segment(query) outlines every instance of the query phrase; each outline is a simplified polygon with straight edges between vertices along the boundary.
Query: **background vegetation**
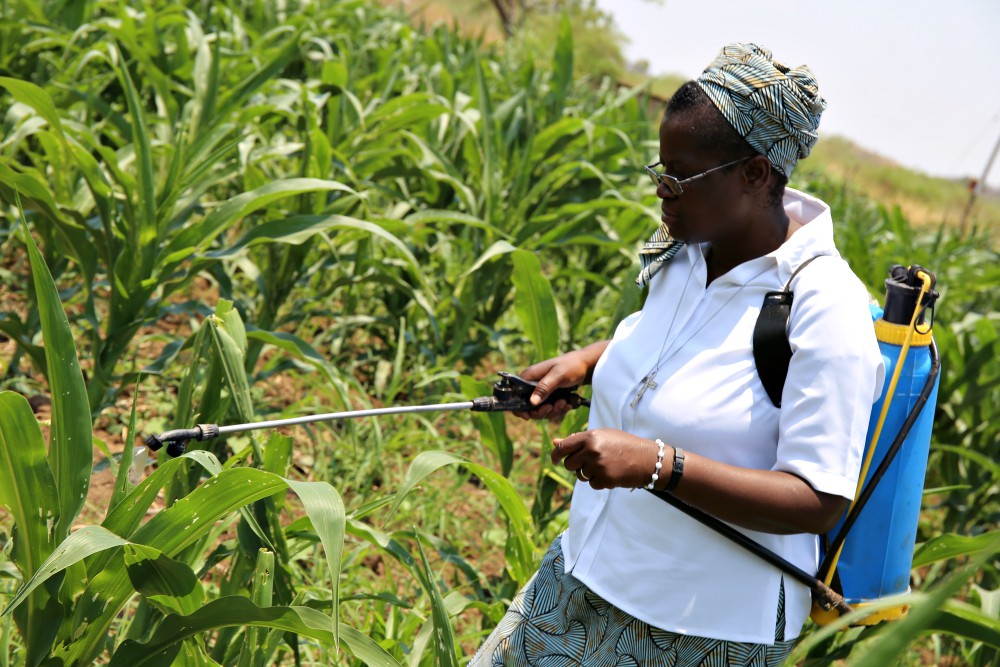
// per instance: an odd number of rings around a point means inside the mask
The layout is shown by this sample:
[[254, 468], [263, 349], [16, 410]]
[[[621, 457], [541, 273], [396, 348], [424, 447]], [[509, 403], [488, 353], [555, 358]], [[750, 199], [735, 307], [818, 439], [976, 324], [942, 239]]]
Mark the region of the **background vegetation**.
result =
[[[545, 53], [488, 45], [443, 26], [418, 31], [399, 13], [360, 1], [271, 3], [248, 0], [164, 2], [6, 0], [0, 25], [0, 267], [2, 283], [0, 394], [0, 665], [282, 663], [461, 664], [485, 637], [565, 521], [570, 477], [545, 456], [551, 429], [578, 430], [587, 413], [576, 411], [561, 426], [510, 424], [500, 415], [437, 414], [340, 423], [198, 443], [145, 469], [134, 435], [201, 423], [241, 422], [379, 405], [432, 403], [488, 394], [490, 375], [608, 335], [619, 318], [641, 305], [633, 286], [635, 248], [656, 224], [655, 199], [639, 169], [655, 151], [655, 108], [643, 89], [622, 88], [612, 78], [575, 75], [572, 24], [560, 18]], [[807, 664], [994, 664], [1000, 642], [997, 543], [1000, 376], [997, 293], [1000, 265], [988, 229], [961, 234], [948, 224], [911, 225], [899, 208], [881, 207], [833, 178], [805, 172], [797, 183], [832, 203], [841, 251], [877, 296], [890, 263], [920, 263], [938, 272], [942, 297], [935, 321], [944, 367], [909, 618], [889, 628], [809, 631], [792, 660]]]

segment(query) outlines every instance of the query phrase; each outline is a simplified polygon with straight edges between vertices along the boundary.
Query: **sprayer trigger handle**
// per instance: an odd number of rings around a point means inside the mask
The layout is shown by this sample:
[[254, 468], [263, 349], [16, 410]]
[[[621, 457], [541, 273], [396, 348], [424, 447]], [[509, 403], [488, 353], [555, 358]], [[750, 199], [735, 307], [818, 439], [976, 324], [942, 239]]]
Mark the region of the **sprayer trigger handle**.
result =
[[[507, 408], [508, 410], [529, 411], [539, 407], [531, 404], [530, 399], [537, 386], [536, 382], [524, 379], [511, 373], [501, 371], [497, 373], [502, 378], [494, 386], [493, 396], [500, 402], [520, 402], [520, 407]], [[589, 407], [590, 401], [575, 393], [576, 386], [570, 387], [561, 387], [552, 392], [540, 405], [553, 404], [563, 399], [573, 408], [584, 406]]]

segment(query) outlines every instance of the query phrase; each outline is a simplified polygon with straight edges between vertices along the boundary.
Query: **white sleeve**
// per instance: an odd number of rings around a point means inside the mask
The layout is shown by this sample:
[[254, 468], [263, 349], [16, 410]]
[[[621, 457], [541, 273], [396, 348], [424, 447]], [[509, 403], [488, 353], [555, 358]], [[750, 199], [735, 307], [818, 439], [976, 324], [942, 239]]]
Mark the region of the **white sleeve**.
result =
[[793, 352], [783, 392], [780, 412], [777, 461], [773, 469], [789, 472], [805, 479], [818, 491], [854, 499], [873, 402], [878, 398], [884, 377], [884, 365], [875, 336], [865, 288], [839, 257], [816, 262], [802, 273], [795, 285], [789, 339]]

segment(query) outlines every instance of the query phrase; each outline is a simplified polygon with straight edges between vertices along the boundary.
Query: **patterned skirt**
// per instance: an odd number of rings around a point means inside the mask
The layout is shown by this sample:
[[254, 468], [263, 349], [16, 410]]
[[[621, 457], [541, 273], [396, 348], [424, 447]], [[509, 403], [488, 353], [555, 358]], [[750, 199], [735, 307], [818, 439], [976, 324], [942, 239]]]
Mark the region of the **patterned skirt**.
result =
[[[556, 538], [543, 560], [538, 572], [517, 595], [507, 613], [470, 662], [468, 667], [618, 667], [778, 667], [794, 646], [795, 640], [777, 641], [772, 645], [727, 641], [684, 635], [657, 629], [614, 607], [564, 570], [560, 538]], [[776, 637], [784, 637], [784, 592], [782, 587], [776, 625]]]

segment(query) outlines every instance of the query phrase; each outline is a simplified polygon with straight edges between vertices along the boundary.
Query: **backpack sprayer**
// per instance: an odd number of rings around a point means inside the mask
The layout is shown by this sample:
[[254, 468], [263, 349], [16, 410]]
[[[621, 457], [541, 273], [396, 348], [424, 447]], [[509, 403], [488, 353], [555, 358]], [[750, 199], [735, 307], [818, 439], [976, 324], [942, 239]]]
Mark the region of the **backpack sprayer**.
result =
[[[664, 501], [727, 538], [809, 587], [814, 597], [812, 620], [823, 626], [878, 599], [907, 592], [940, 372], [939, 356], [932, 336], [933, 308], [939, 294], [933, 290], [936, 280], [931, 272], [916, 266], [893, 266], [886, 282], [885, 309], [872, 305], [871, 312], [887, 375], [891, 377], [874, 406], [855, 500], [833, 531], [821, 537], [823, 559], [817, 576], [804, 571], [727, 524], [663, 491], [648, 490]], [[183, 455], [188, 440], [204, 441], [231, 433], [344, 419], [411, 413], [468, 410], [479, 412], [530, 411], [538, 407], [528, 402], [537, 384], [502, 371], [491, 395], [464, 402], [358, 410], [226, 426], [204, 423], [189, 429], [177, 429], [144, 438], [147, 446], [155, 452], [165, 446], [171, 457]], [[787, 342], [787, 324], [792, 302], [791, 279], [783, 292], [767, 294], [753, 342], [755, 356], [765, 348], [769, 355], [792, 355]], [[771, 400], [778, 406], [789, 359], [757, 367]], [[590, 406], [590, 401], [575, 393], [576, 387], [556, 389], [542, 404], [551, 404], [563, 399], [573, 408]], [[901, 605], [870, 615], [858, 623], [869, 625], [902, 617], [909, 608]], [[891, 443], [881, 437], [883, 430], [898, 433]], [[932, 318], [924, 321], [928, 309]]]
[[[918, 264], [909, 267], [893, 266], [886, 282], [885, 307], [871, 306], [876, 336], [889, 380], [872, 409], [866, 449], [854, 502], [834, 530], [821, 538], [823, 556], [817, 577], [841, 592], [855, 608], [862, 608], [873, 601], [908, 591], [940, 375], [940, 359], [932, 335], [933, 309], [939, 294], [933, 290], [937, 278]], [[855, 624], [870, 625], [903, 617], [909, 608], [902, 604], [872, 613]], [[811, 616], [816, 623], [824, 626], [838, 617], [815, 603]], [[894, 439], [882, 435], [896, 432]]]
[[[813, 587], [814, 601], [811, 617], [817, 624], [826, 625], [853, 608], [863, 608], [876, 600], [908, 592], [939, 378], [940, 360], [932, 335], [933, 309], [938, 297], [935, 275], [918, 265], [907, 267], [893, 266], [886, 282], [885, 310], [873, 304], [871, 313], [888, 380], [872, 409], [861, 471], [853, 502], [833, 530], [820, 538], [822, 558], [817, 577], [823, 585]], [[754, 331], [753, 346], [757, 371], [772, 403], [778, 407], [792, 352], [788, 342], [787, 332], [793, 298], [790, 279], [783, 291], [767, 293]], [[902, 604], [872, 613], [854, 624], [869, 625], [902, 617], [909, 608]], [[755, 543], [751, 551], [773, 563], [772, 559], [759, 553], [766, 550]], [[836, 604], [824, 587], [831, 589], [845, 604]], [[893, 439], [881, 436], [895, 432]]]

